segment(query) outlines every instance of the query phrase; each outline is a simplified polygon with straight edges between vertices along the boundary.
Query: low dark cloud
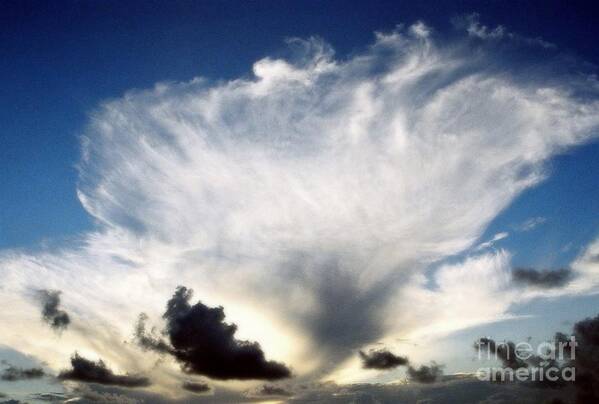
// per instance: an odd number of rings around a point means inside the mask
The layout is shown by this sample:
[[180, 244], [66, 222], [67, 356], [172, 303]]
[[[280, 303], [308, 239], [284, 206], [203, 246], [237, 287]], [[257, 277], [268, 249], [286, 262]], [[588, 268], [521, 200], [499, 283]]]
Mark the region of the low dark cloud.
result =
[[163, 317], [167, 323], [163, 333], [169, 337], [169, 343], [147, 332], [145, 328], [145, 315], [141, 316], [136, 328], [136, 339], [143, 348], [172, 355], [181, 365], [185, 372], [207, 376], [211, 378], [224, 380], [231, 379], [247, 380], [251, 379], [274, 380], [290, 377], [292, 372], [282, 363], [267, 360], [259, 343], [234, 339], [237, 325], [224, 322], [225, 316], [223, 306], [211, 308], [198, 301], [193, 307], [189, 302], [192, 297], [192, 290], [179, 286], [169, 301]]
[[291, 403], [322, 404], [373, 403], [380, 404], [417, 403], [452, 404], [508, 404], [540, 404], [557, 395], [561, 396], [563, 392], [544, 389], [533, 389], [521, 384], [495, 384], [478, 380], [473, 376], [462, 375], [461, 377], [440, 377], [437, 383], [421, 384], [414, 383], [346, 384], [325, 383], [309, 386], [305, 389], [298, 390], [292, 399], [287, 400]]
[[515, 268], [512, 272], [512, 278], [515, 283], [538, 288], [553, 288], [563, 286], [567, 284], [572, 279], [573, 275], [571, 270], [567, 268], [562, 268], [554, 270], [542, 270], [531, 268]]
[[40, 368], [20, 368], [12, 366], [7, 367], [9, 368], [4, 369], [0, 375], [0, 379], [4, 381], [16, 381], [36, 379], [41, 378], [45, 376], [45, 372]]
[[442, 366], [437, 364], [433, 362], [429, 365], [422, 365], [418, 368], [410, 366], [408, 367], [407, 374], [410, 380], [414, 382], [421, 383], [433, 383], [439, 380], [442, 376]]
[[[537, 377], [525, 383], [528, 386], [540, 388], [561, 389], [567, 392], [573, 387], [575, 394], [575, 403], [580, 404], [599, 402], [599, 314], [598, 316], [580, 321], [575, 324], [572, 335], [557, 332], [554, 337], [553, 343], [549, 345], [544, 355], [527, 355], [526, 361], [516, 358], [514, 344], [510, 342], [499, 344], [488, 338], [481, 338], [474, 346], [490, 347], [491, 355], [496, 351], [504, 366], [514, 369], [528, 367], [531, 373], [543, 372], [547, 369], [559, 369], [553, 376], [557, 376], [556, 380], [550, 380], [546, 377], [542, 378]], [[570, 379], [572, 372], [568, 372], [568, 379], [563, 371], [575, 368], [575, 380]]]
[[574, 329], [574, 334], [577, 343], [575, 360], [573, 361], [576, 368], [576, 379], [575, 384], [577, 392], [577, 403], [581, 404], [586, 403], [599, 403], [599, 315], [595, 317], [583, 320], [575, 324]]
[[359, 352], [363, 368], [368, 369], [393, 369], [399, 366], [408, 365], [408, 360], [406, 357], [398, 356], [385, 349], [380, 349], [376, 350], [371, 350], [367, 353], [360, 351]]
[[[557, 354], [559, 343], [564, 343], [564, 355], [569, 357], [569, 350], [567, 342], [568, 338], [565, 334], [557, 333], [553, 342], [548, 344], [545, 350], [545, 355], [541, 356], [533, 354], [529, 349], [517, 351], [516, 345], [511, 341], [496, 343], [493, 339], [487, 338], [481, 338], [473, 345], [477, 351], [478, 349], [479, 359], [497, 359], [501, 361], [503, 369], [510, 369], [514, 371], [523, 369], [527, 372], [529, 380], [525, 382], [526, 385], [537, 388], [548, 388], [555, 389], [564, 387], [566, 383], [561, 376], [561, 371], [563, 367], [567, 365], [567, 361], [557, 358], [559, 357], [552, 358], [552, 353]], [[507, 373], [499, 369], [489, 369], [491, 372], [489, 376], [490, 381], [501, 383], [511, 380]], [[559, 373], [555, 375], [555, 378], [547, 373], [547, 372], [553, 369], [558, 369]]]
[[68, 402], [69, 399], [73, 398], [69, 394], [61, 393], [34, 393], [30, 395], [30, 398], [36, 401], [43, 401], [48, 402], [61, 403]]
[[70, 316], [63, 310], [59, 309], [60, 303], [60, 291], [42, 289], [38, 291], [37, 295], [42, 305], [42, 314], [44, 321], [50, 325], [54, 330], [63, 330], [67, 328], [70, 323]]
[[265, 396], [289, 397], [293, 395], [293, 393], [281, 387], [272, 385], [266, 385], [266, 384], [261, 386], [257, 393], [258, 395]]
[[182, 388], [190, 392], [197, 393], [205, 393], [209, 391], [210, 391], [210, 387], [208, 384], [200, 382], [191, 382], [187, 381], [182, 384]]
[[85, 382], [126, 387], [145, 387], [151, 384], [149, 379], [145, 377], [134, 375], [115, 375], [105, 364], [102, 360], [96, 362], [86, 359], [75, 353], [71, 359], [72, 369], [61, 372], [58, 377], [59, 379]]
[[32, 395], [32, 399], [43, 401], [43, 396], [45, 396], [47, 401], [55, 403], [75, 402], [78, 403], [94, 403], [135, 404], [143, 403], [162, 404], [175, 404], [172, 398], [158, 394], [151, 393], [146, 389], [132, 389], [127, 387], [89, 383], [89, 384], [80, 383], [70, 387], [64, 393], [47, 393]]

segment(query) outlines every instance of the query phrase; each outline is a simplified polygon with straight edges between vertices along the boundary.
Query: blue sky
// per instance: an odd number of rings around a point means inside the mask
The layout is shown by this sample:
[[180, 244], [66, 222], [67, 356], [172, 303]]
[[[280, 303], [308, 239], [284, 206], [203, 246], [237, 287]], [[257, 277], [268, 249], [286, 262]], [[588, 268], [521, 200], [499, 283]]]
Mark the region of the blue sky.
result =
[[[0, 209], [0, 303], [14, 308], [0, 315], [0, 358], [22, 367], [41, 365], [48, 376], [34, 383], [0, 381], [0, 393], [36, 402], [28, 393], [53, 391], [69, 399], [84, 394], [56, 376], [76, 365], [74, 351], [91, 360], [103, 359], [115, 373], [147, 375], [153, 385], [132, 392], [119, 387], [109, 391], [149, 400], [191, 400], [182, 387], [187, 382], [207, 383], [217, 399], [248, 398], [277, 360], [294, 377], [278, 385], [295, 391], [300, 382], [332, 380], [339, 385], [410, 380], [403, 365], [391, 371], [365, 369], [357, 351], [383, 347], [408, 358], [410, 366], [439, 361], [447, 374], [475, 371], [471, 342], [482, 335], [501, 339], [542, 341], [595, 313], [599, 298], [599, 89], [598, 10], [585, 2], [535, 1], [300, 2], [182, 1], [66, 1], [58, 3], [6, 1], [0, 5]], [[240, 339], [260, 342], [255, 382], [248, 382], [232, 368], [229, 382], [213, 376], [222, 370], [186, 359], [177, 343], [165, 304], [183, 298], [174, 291], [180, 284], [194, 289], [192, 312], [179, 300], [180, 320], [222, 305], [227, 321], [238, 326], [222, 358], [234, 357]], [[565, 269], [568, 278], [549, 285], [517, 280], [515, 268], [528, 268], [533, 274]], [[165, 331], [143, 342], [133, 331], [142, 311], [148, 328]], [[218, 335], [227, 324], [211, 324]], [[108, 391], [88, 386], [95, 395]]]

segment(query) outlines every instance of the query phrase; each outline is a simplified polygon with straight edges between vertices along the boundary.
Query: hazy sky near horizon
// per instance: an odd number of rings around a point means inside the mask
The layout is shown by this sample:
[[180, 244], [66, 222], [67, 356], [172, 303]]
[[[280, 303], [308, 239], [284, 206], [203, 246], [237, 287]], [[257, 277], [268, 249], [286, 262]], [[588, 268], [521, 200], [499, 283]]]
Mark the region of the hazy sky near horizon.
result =
[[[301, 401], [300, 385], [311, 385], [310, 394], [337, 394], [333, 387], [314, 384], [332, 380], [335, 386], [404, 381], [406, 365], [387, 370], [365, 368], [358, 352], [386, 348], [417, 366], [436, 360], [447, 374], [476, 371], [471, 343], [481, 336], [540, 343], [559, 331], [570, 332], [575, 322], [597, 314], [599, 283], [599, 87], [593, 11], [556, 2], [472, 3], [362, 4], [329, 2], [308, 4], [212, 2], [130, 2], [127, 8], [117, 3], [68, 2], [52, 5], [9, 1], [0, 7], [0, 74], [3, 79], [0, 144], [0, 305], [0, 351], [4, 369], [42, 366], [46, 376], [0, 381], [0, 393], [22, 400], [43, 401], [39, 393], [56, 393], [62, 398], [136, 400], [260, 400], [268, 395], [280, 399], [290, 390]], [[110, 371], [81, 376], [87, 360], [103, 360]], [[380, 398], [388, 393], [367, 389], [358, 393]]]

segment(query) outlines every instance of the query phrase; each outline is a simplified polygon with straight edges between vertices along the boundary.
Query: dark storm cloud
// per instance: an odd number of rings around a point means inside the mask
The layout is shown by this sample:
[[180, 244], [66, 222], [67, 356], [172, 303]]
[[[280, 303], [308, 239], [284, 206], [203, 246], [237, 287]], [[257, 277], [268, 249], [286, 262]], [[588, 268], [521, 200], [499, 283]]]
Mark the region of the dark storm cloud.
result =
[[359, 352], [360, 357], [362, 361], [363, 368], [368, 369], [392, 369], [404, 365], [408, 365], [408, 359], [405, 357], [397, 356], [389, 351], [385, 349], [380, 349], [378, 350], [371, 350], [367, 353], [360, 351]]
[[512, 272], [512, 277], [515, 282], [522, 285], [540, 288], [551, 288], [563, 286], [569, 282], [572, 278], [572, 271], [566, 268], [562, 268], [554, 270], [540, 270], [532, 268], [515, 268]]
[[245, 380], [252, 379], [273, 380], [291, 377], [291, 372], [284, 364], [266, 360], [264, 353], [258, 343], [234, 339], [237, 325], [224, 322], [225, 316], [223, 307], [211, 308], [199, 302], [192, 306], [189, 302], [192, 296], [192, 290], [179, 286], [168, 303], [166, 311], [163, 316], [167, 323], [163, 334], [168, 336], [170, 344], [146, 332], [144, 324], [146, 317], [141, 315], [136, 330], [136, 339], [143, 348], [171, 354], [181, 365], [185, 372], [204, 375], [214, 379], [234, 379]]
[[151, 384], [148, 378], [134, 375], [115, 375], [105, 364], [102, 360], [96, 362], [86, 359], [75, 353], [71, 358], [72, 369], [61, 372], [58, 377], [59, 379], [85, 382], [126, 387], [145, 387]]
[[310, 325], [316, 339], [323, 348], [328, 349], [340, 360], [344, 359], [358, 348], [379, 338], [383, 332], [382, 322], [380, 317], [380, 309], [388, 295], [386, 290], [388, 284], [373, 287], [365, 291], [360, 287], [357, 279], [351, 274], [345, 273], [336, 266], [323, 268], [322, 275], [317, 292], [320, 305]]
[[63, 310], [59, 309], [60, 303], [60, 296], [61, 292], [59, 291], [48, 290], [42, 289], [37, 292], [37, 295], [42, 305], [42, 314], [44, 321], [50, 325], [54, 330], [63, 330], [67, 328], [70, 323], [69, 315]]
[[315, 291], [315, 301], [319, 302], [316, 308], [300, 320], [319, 349], [319, 356], [323, 365], [320, 369], [320, 374], [325, 374], [363, 347], [382, 337], [385, 332], [384, 326], [386, 322], [381, 308], [387, 304], [389, 298], [397, 292], [397, 285], [406, 274], [402, 271], [398, 271], [365, 289], [358, 275], [359, 271], [351, 269], [352, 264], [344, 261], [342, 254], [309, 254], [296, 252], [278, 266], [286, 276], [286, 283], [289, 278]]
[[189, 382], [187, 381], [182, 383], [182, 388], [190, 392], [197, 393], [204, 393], [210, 391], [210, 387], [208, 384], [199, 382]]
[[12, 366], [7, 367], [9, 368], [4, 369], [0, 375], [0, 379], [4, 381], [17, 381], [35, 379], [41, 378], [46, 375], [42, 368], [20, 368]]
[[422, 383], [433, 383], [437, 381], [441, 378], [442, 374], [442, 366], [437, 364], [433, 362], [429, 365], [422, 365], [418, 368], [413, 367], [409, 365], [407, 373], [410, 380], [415, 382]]

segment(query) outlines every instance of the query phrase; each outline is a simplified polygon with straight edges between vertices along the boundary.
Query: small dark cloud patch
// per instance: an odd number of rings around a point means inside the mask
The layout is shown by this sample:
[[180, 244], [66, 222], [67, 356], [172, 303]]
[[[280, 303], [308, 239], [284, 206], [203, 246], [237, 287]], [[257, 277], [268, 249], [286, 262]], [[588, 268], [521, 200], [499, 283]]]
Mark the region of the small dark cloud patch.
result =
[[187, 381], [182, 384], [183, 389], [193, 393], [205, 393], [209, 391], [210, 391], [210, 387], [208, 384], [200, 382], [191, 382]]
[[136, 340], [142, 348], [172, 355], [181, 365], [183, 370], [188, 373], [203, 375], [215, 379], [226, 380], [230, 379], [247, 380], [253, 379], [268, 380], [275, 380], [290, 377], [292, 372], [282, 363], [266, 360], [261, 347], [258, 343], [234, 339], [237, 325], [225, 323], [224, 307], [209, 307], [200, 302], [193, 305], [189, 303], [193, 294], [192, 290], [179, 286], [167, 304], [167, 308], [163, 316], [167, 323], [163, 334], [168, 336], [170, 344], [145, 330], [146, 317], [141, 315], [136, 328]]
[[572, 271], [567, 268], [562, 268], [554, 270], [542, 270], [531, 268], [515, 268], [512, 272], [512, 278], [514, 282], [521, 285], [545, 289], [559, 287], [566, 285], [573, 277]]
[[40, 368], [21, 368], [10, 366], [3, 370], [0, 376], [0, 379], [4, 381], [11, 381], [9, 382], [25, 380], [37, 379], [41, 378], [45, 376], [45, 372]]
[[385, 349], [380, 349], [376, 350], [371, 350], [367, 353], [360, 351], [359, 352], [363, 368], [368, 369], [377, 369], [384, 370], [393, 369], [399, 366], [408, 365], [408, 360], [406, 357], [398, 356]]
[[71, 397], [67, 394], [59, 393], [35, 393], [30, 395], [31, 398], [37, 401], [44, 401], [57, 403], [61, 403], [68, 402], [68, 401]]
[[41, 289], [43, 290], [38, 290], [37, 295], [42, 305], [42, 314], [44, 321], [48, 324], [55, 330], [60, 331], [66, 329], [70, 323], [70, 316], [63, 310], [59, 309], [61, 291]]
[[266, 385], [266, 384], [261, 386], [257, 393], [262, 396], [272, 396], [285, 397], [289, 397], [293, 395], [293, 393], [281, 387], [272, 385]]
[[174, 354], [171, 346], [161, 338], [155, 335], [157, 330], [153, 328], [148, 332], [145, 325], [149, 317], [145, 313], [141, 313], [138, 318], [138, 321], [135, 327], [135, 337], [137, 344], [145, 350], [151, 350], [162, 353]]
[[475, 349], [477, 349], [480, 354], [486, 354], [488, 358], [498, 358], [502, 363], [503, 367], [513, 369], [523, 368], [528, 366], [527, 363], [518, 358], [516, 352], [516, 348], [514, 343], [510, 341], [500, 343], [496, 343], [492, 338], [482, 337], [475, 344]]
[[71, 380], [89, 383], [94, 383], [106, 385], [111, 385], [125, 387], [145, 387], [151, 384], [149, 379], [145, 377], [134, 375], [115, 375], [105, 364], [102, 360], [95, 362], [82, 357], [76, 352], [71, 359], [72, 369], [64, 371], [59, 374], [58, 378], [64, 380]]
[[443, 373], [442, 370], [442, 366], [433, 362], [429, 365], [422, 365], [418, 368], [410, 366], [408, 367], [407, 374], [410, 380], [414, 382], [428, 384], [433, 383], [440, 379]]

